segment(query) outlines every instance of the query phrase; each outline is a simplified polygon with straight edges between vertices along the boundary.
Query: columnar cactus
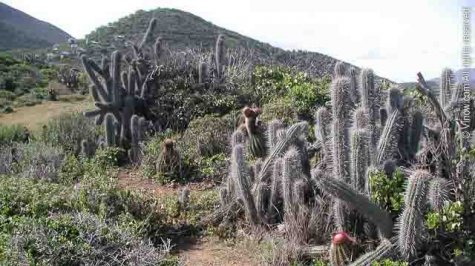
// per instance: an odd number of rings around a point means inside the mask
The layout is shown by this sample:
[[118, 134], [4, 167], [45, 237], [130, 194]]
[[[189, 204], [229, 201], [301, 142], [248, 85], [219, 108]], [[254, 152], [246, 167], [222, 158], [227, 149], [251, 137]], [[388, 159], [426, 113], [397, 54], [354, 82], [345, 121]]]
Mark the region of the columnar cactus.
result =
[[435, 211], [439, 212], [443, 209], [445, 202], [449, 200], [450, 186], [451, 188], [450, 182], [446, 179], [442, 178], [438, 177], [440, 178], [435, 178], [430, 181], [428, 193], [428, 200], [432, 209]]
[[239, 192], [239, 195], [244, 204], [247, 220], [254, 225], [260, 224], [260, 221], [256, 207], [251, 191], [251, 184], [248, 183], [249, 178], [248, 175], [249, 175], [246, 163], [244, 157], [244, 147], [241, 145], [236, 145], [233, 150], [231, 161], [231, 174]]
[[225, 56], [224, 45], [224, 36], [220, 34], [217, 39], [216, 43], [215, 52], [215, 60], [217, 77], [220, 81], [223, 77], [224, 71], [224, 60]]
[[340, 61], [336, 63], [334, 69], [334, 76], [337, 78], [345, 76], [346, 72], [347, 71], [346, 66], [343, 62]]
[[345, 180], [349, 180], [349, 131], [350, 123], [349, 125], [350, 107], [349, 89], [350, 81], [346, 78], [338, 78], [332, 82], [331, 86], [332, 108], [332, 116], [333, 120], [332, 125], [332, 148], [333, 172], [334, 176]]
[[282, 177], [282, 190], [285, 214], [293, 214], [295, 211], [295, 207], [293, 197], [293, 189], [294, 181], [299, 178], [302, 172], [301, 165], [301, 160], [300, 156], [298, 152], [295, 148], [290, 148], [283, 158]]
[[278, 138], [277, 133], [280, 129], [284, 128], [282, 121], [276, 119], [274, 120], [273, 120], [269, 123], [267, 133], [267, 147], [271, 150], [275, 147], [278, 142]]
[[423, 214], [426, 201], [427, 192], [429, 187], [429, 182], [431, 178], [431, 174], [424, 170], [416, 170], [409, 179], [407, 185], [404, 202], [404, 209], [400, 217], [399, 223], [398, 240], [398, 245], [402, 256], [407, 259], [415, 256], [418, 248], [422, 243], [424, 236], [424, 219]]
[[[379, 129], [377, 126], [377, 122], [379, 118], [380, 108], [378, 92], [375, 86], [374, 77], [374, 72], [370, 69], [363, 69], [360, 74], [360, 93], [361, 107], [366, 108], [369, 118], [370, 129], [369, 129], [371, 136], [371, 154], [374, 154], [377, 145], [379, 134]], [[372, 156], [370, 161], [374, 161]]]
[[350, 147], [351, 153], [350, 155], [351, 183], [359, 192], [364, 192], [366, 187], [366, 173], [368, 168], [370, 164], [370, 136], [367, 128], [369, 120], [364, 108], [360, 108], [355, 111], [354, 118], [354, 125], [351, 134]]
[[439, 101], [442, 107], [442, 108], [446, 108], [449, 103], [448, 100], [451, 93], [451, 88], [454, 84], [454, 74], [452, 70], [447, 68], [442, 71], [440, 82]]

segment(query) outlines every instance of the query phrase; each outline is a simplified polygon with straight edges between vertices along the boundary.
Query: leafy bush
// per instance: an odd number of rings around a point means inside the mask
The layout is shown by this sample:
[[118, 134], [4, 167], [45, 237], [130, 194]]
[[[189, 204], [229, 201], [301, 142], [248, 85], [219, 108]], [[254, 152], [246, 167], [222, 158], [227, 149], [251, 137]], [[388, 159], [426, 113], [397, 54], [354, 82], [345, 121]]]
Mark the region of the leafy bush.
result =
[[374, 171], [369, 174], [369, 180], [372, 200], [377, 203], [382, 207], [393, 213], [399, 213], [402, 209], [404, 202], [405, 178], [402, 172], [398, 169], [399, 170], [395, 171], [392, 177], [388, 177], [384, 172], [380, 171]]
[[280, 119], [285, 125], [290, 125], [298, 121], [298, 115], [291, 103], [288, 99], [280, 98], [268, 103], [263, 105], [263, 111], [260, 117], [264, 122], [269, 122], [275, 119]]
[[13, 235], [9, 242], [9, 246], [5, 253], [5, 259], [11, 263], [18, 264], [78, 265], [85, 264], [105, 265], [112, 262], [116, 265], [156, 265], [163, 260], [168, 252], [169, 246], [164, 246], [161, 250], [154, 247], [150, 241], [144, 241], [128, 228], [114, 222], [106, 222], [95, 215], [88, 213], [76, 213], [72, 214], [60, 214], [40, 219], [24, 219], [17, 228], [13, 231]]
[[117, 147], [104, 147], [106, 148], [99, 149], [97, 150], [95, 155], [93, 159], [93, 163], [98, 167], [106, 169], [108, 169], [112, 167], [118, 166], [124, 161], [125, 155], [125, 150], [122, 149]]
[[64, 114], [49, 121], [47, 125], [43, 127], [41, 138], [44, 142], [53, 145], [62, 147], [65, 151], [70, 152], [76, 155], [80, 153], [80, 144], [82, 140], [86, 140], [94, 144], [99, 135], [99, 128], [95, 126], [93, 122], [80, 113], [72, 113], [70, 114]]
[[22, 142], [26, 140], [27, 136], [26, 134], [25, 136], [25, 128], [19, 125], [15, 125], [9, 126], [0, 125], [0, 146], [10, 144], [14, 142]]
[[16, 177], [0, 177], [0, 189], [2, 193], [0, 197], [0, 264], [6, 261], [20, 263], [24, 263], [27, 257], [31, 263], [60, 265], [83, 264], [100, 264], [115, 263], [113, 256], [121, 262], [133, 264], [156, 265], [163, 257], [169, 246], [168, 241], [165, 250], [154, 249], [151, 241], [145, 239], [151, 238], [155, 245], [161, 247], [163, 234], [161, 219], [161, 215], [155, 207], [154, 200], [146, 199], [138, 195], [115, 189], [108, 176], [107, 170], [73, 189], [69, 186]]
[[201, 157], [208, 157], [220, 153], [227, 152], [228, 143], [233, 129], [230, 125], [230, 122], [224, 118], [211, 115], [207, 115], [203, 117], [195, 119], [190, 123], [179, 142], [180, 150], [182, 150], [187, 158], [194, 160], [196, 160]]
[[196, 167], [198, 171], [199, 176], [211, 180], [220, 181], [225, 179], [223, 178], [227, 175], [228, 167], [228, 158], [225, 153], [220, 153], [209, 157], [202, 158], [197, 161], [195, 161]]
[[65, 154], [60, 148], [55, 147], [39, 142], [31, 142], [33, 143], [26, 144], [20, 143], [9, 146], [3, 147], [0, 153], [0, 158], [4, 159], [0, 168], [0, 174], [18, 174], [23, 177], [35, 179], [39, 179], [57, 182], [59, 174]]
[[157, 133], [149, 139], [146, 143], [144, 151], [144, 157], [142, 160], [140, 168], [143, 175], [147, 177], [154, 177], [157, 173], [156, 168], [156, 164], [161, 151], [162, 143], [165, 139], [173, 136], [173, 132], [170, 130], [161, 133]]
[[80, 160], [75, 156], [72, 154], [67, 154], [62, 164], [60, 173], [59, 174], [59, 182], [65, 184], [72, 184], [80, 180], [81, 178], [84, 174], [84, 166]]
[[451, 202], [446, 205], [441, 212], [432, 211], [426, 214], [426, 223], [428, 229], [442, 229], [448, 232], [454, 232], [460, 230], [462, 227], [462, 216], [464, 212], [464, 208], [462, 202], [458, 201], [454, 202]]
[[303, 72], [297, 72], [291, 69], [280, 67], [272, 67], [258, 66], [253, 73], [253, 90], [256, 94], [257, 104], [262, 105], [274, 101], [278, 98], [282, 97], [289, 101], [297, 113], [310, 116], [315, 106], [320, 106], [329, 100], [328, 93], [331, 80], [329, 76], [319, 79], [313, 79]]

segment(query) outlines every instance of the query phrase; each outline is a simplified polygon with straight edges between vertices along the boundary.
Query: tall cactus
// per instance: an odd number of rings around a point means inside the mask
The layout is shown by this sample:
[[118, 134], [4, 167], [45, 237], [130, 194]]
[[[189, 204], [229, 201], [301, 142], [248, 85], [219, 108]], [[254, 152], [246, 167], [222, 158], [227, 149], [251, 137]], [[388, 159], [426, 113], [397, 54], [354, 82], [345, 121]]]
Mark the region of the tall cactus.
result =
[[450, 94], [451, 88], [454, 84], [454, 74], [452, 70], [448, 68], [446, 68], [442, 71], [441, 75], [439, 93], [439, 101], [442, 108], [446, 108], [449, 102], [448, 101]]
[[332, 125], [332, 149], [333, 171], [334, 176], [345, 180], [349, 180], [349, 137], [350, 105], [349, 90], [350, 82], [348, 78], [338, 78], [332, 82], [331, 87], [332, 109], [332, 116], [333, 120]]
[[274, 120], [273, 120], [269, 123], [267, 133], [267, 146], [269, 150], [275, 149], [274, 148], [278, 142], [278, 138], [277, 134], [278, 130], [284, 128], [282, 121], [276, 119]]
[[283, 160], [282, 175], [282, 190], [284, 205], [284, 210], [285, 214], [293, 214], [295, 211], [295, 207], [293, 197], [293, 189], [294, 181], [299, 178], [302, 172], [301, 165], [301, 160], [300, 156], [298, 152], [295, 148], [291, 148], [285, 155]]
[[[375, 153], [376, 148], [379, 137], [379, 130], [377, 127], [377, 122], [379, 118], [380, 106], [374, 80], [374, 72], [370, 69], [363, 69], [360, 73], [360, 94], [361, 106], [367, 110], [369, 118], [369, 122], [370, 126], [369, 130], [371, 135], [371, 154]], [[372, 156], [370, 161], [374, 161]]]
[[370, 164], [369, 158], [370, 154], [370, 138], [369, 133], [367, 129], [368, 121], [368, 117], [366, 112], [364, 108], [360, 108], [355, 111], [354, 118], [354, 125], [351, 134], [350, 146], [351, 148], [350, 162], [351, 176], [351, 183], [354, 187], [356, 189], [361, 192], [364, 192], [366, 187], [366, 173], [368, 168]]
[[224, 60], [225, 56], [224, 45], [224, 36], [220, 34], [217, 39], [216, 43], [215, 52], [215, 61], [217, 76], [220, 81], [223, 78], [224, 70]]
[[336, 63], [334, 69], [334, 75], [336, 78], [343, 77], [346, 75], [346, 70], [347, 72], [346, 65], [342, 62], [340, 61]]
[[260, 224], [260, 221], [256, 207], [251, 191], [251, 184], [248, 183], [249, 177], [248, 168], [245, 161], [244, 156], [244, 148], [241, 144], [234, 146], [231, 161], [231, 174], [233, 178], [239, 192], [240, 197], [243, 201], [246, 213], [246, 216], [251, 224], [256, 225]]
[[270, 196], [268, 210], [269, 217], [272, 222], [277, 213], [279, 205], [279, 201], [281, 200], [282, 184], [283, 159], [279, 158], [277, 159], [276, 159], [273, 165], [272, 180]]
[[424, 219], [423, 215], [425, 207], [427, 193], [431, 177], [430, 173], [424, 170], [416, 170], [410, 177], [407, 184], [404, 201], [404, 209], [400, 217], [399, 223], [398, 240], [398, 246], [402, 256], [406, 259], [410, 259], [416, 255], [417, 250], [420, 246], [424, 237]]

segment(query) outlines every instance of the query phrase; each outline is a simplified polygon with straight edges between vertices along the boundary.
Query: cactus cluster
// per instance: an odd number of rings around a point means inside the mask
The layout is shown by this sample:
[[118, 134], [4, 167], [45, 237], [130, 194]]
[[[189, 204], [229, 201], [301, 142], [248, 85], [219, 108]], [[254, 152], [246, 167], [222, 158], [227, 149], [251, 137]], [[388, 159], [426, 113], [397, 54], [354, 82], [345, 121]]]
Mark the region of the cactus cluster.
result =
[[[426, 242], [424, 214], [429, 206], [433, 211], [440, 211], [448, 200], [463, 200], [463, 193], [452, 185], [457, 183], [460, 189], [464, 175], [467, 171], [467, 156], [462, 156], [467, 149], [467, 142], [461, 140], [461, 125], [455, 121], [460, 118], [460, 89], [455, 89], [445, 105], [441, 104], [427, 86], [421, 75], [417, 89], [433, 107], [437, 120], [434, 125], [431, 120], [425, 121], [423, 112], [411, 97], [397, 87], [387, 90], [380, 88], [386, 84], [377, 84], [372, 69], [361, 69], [358, 79], [354, 68], [347, 71], [344, 64], [337, 64], [331, 88], [331, 107], [319, 107], [315, 114], [315, 143], [306, 143], [307, 123], [301, 122], [287, 128], [278, 120], [271, 121], [267, 126], [265, 152], [253, 167], [249, 166], [244, 147], [246, 141], [254, 146], [252, 138], [246, 138], [242, 132], [249, 134], [256, 132], [255, 121], [245, 125], [247, 130], [238, 130], [233, 134], [232, 141], [231, 171], [221, 191], [222, 212], [222, 217], [233, 217], [242, 210], [249, 222], [255, 226], [282, 223], [288, 230], [301, 212], [311, 217], [316, 197], [329, 194], [333, 199], [331, 208], [335, 230], [349, 232], [362, 239], [379, 238], [380, 244], [376, 249], [355, 260], [354, 265], [368, 265], [373, 261], [392, 256], [410, 260], [420, 255], [422, 244]], [[371, 190], [369, 184], [370, 173], [375, 170], [384, 171], [390, 178], [398, 167], [407, 175], [403, 212], [396, 218], [371, 200]], [[318, 161], [311, 171], [306, 148], [317, 149]], [[341, 253], [335, 248], [335, 263], [342, 264]], [[467, 130], [473, 131], [474, 126], [472, 122]], [[377, 228], [377, 236], [372, 232], [371, 228]], [[445, 70], [442, 76], [447, 76], [450, 71]], [[448, 90], [449, 85], [441, 84]]]
[[[97, 125], [104, 125], [105, 137], [105, 145], [110, 146], [117, 146], [127, 150], [130, 162], [135, 163], [140, 162], [142, 155], [141, 145], [148, 130], [161, 130], [161, 123], [156, 111], [157, 107], [154, 106], [160, 84], [159, 77], [162, 66], [163, 42], [161, 37], [156, 38], [154, 44], [149, 45], [158, 22], [152, 18], [139, 44], [128, 44], [131, 48], [132, 52], [124, 56], [122, 51], [116, 50], [111, 54], [110, 59], [103, 57], [100, 64], [89, 58], [85, 54], [81, 55], [82, 64], [91, 82], [90, 91], [97, 109], [85, 112], [85, 116], [94, 117]], [[219, 35], [216, 45], [213, 68], [202, 61], [198, 67], [198, 82], [195, 86], [209, 88], [211, 83], [208, 74], [213, 73], [213, 84], [222, 82], [225, 78], [225, 58], [224, 35]]]
[[[148, 105], [150, 94], [150, 89], [153, 88], [157, 75], [157, 67], [146, 60], [145, 51], [145, 45], [151, 35], [156, 24], [156, 20], [152, 19], [146, 32], [140, 44], [132, 46], [134, 54], [134, 59], [124, 63], [123, 57], [120, 51], [114, 51], [111, 55], [110, 61], [105, 56], [99, 66], [85, 55], [81, 56], [83, 66], [91, 81], [90, 92], [95, 102], [96, 110], [85, 112], [85, 116], [95, 117], [97, 126], [104, 123], [106, 146], [119, 146], [128, 150], [130, 161], [135, 162], [139, 156], [139, 144], [143, 139], [145, 128], [147, 123], [146, 120], [153, 120], [154, 116], [151, 112]], [[123, 65], [126, 65], [126, 70], [122, 71]]]

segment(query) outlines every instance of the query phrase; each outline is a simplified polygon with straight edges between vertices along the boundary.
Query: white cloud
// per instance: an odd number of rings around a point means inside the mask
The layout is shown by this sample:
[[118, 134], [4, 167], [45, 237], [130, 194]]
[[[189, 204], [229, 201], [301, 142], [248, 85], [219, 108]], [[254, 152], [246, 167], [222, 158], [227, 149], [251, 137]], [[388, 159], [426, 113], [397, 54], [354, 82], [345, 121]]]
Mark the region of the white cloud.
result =
[[436, 77], [444, 66], [460, 68], [461, 30], [461, 6], [471, 0], [457, 0], [453, 1], [431, 0], [414, 1], [410, 0], [388, 1], [365, 0], [351, 1], [259, 0], [222, 1], [216, 0], [136, 0], [132, 1], [88, 0], [6, 0], [5, 2], [38, 18], [53, 23], [77, 37], [82, 37], [97, 27], [129, 14], [139, 9], [151, 9], [159, 7], [169, 7], [181, 9], [195, 14], [220, 26], [268, 43], [287, 49], [301, 49], [320, 52], [362, 67], [371, 67], [380, 75], [398, 81], [413, 81], [417, 72], [422, 71], [426, 77]]

